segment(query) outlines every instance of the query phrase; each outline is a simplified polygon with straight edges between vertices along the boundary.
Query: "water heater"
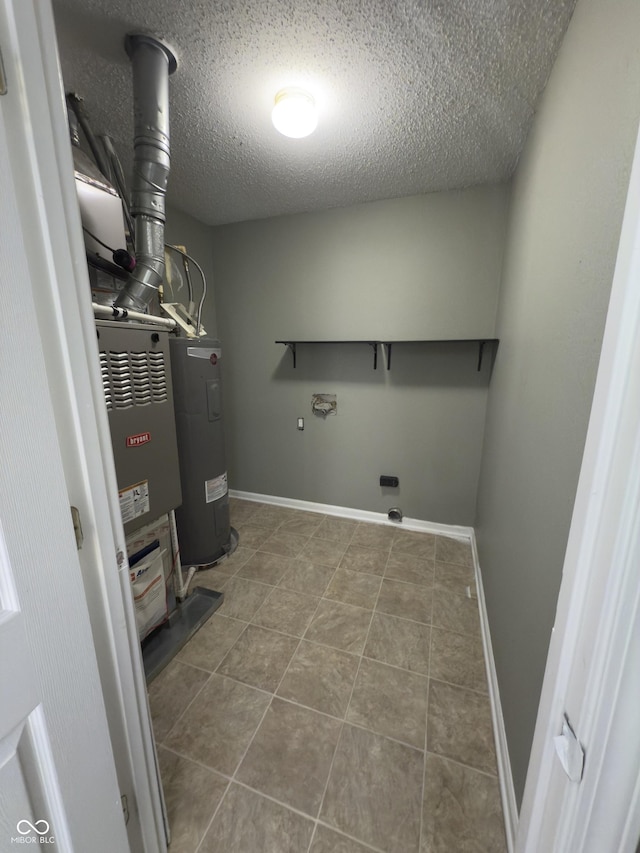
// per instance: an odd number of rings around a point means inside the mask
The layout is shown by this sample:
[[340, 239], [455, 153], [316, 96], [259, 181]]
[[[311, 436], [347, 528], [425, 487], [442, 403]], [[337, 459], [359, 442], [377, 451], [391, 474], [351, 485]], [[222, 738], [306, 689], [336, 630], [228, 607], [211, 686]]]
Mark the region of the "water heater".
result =
[[174, 338], [170, 341], [171, 363], [182, 494], [182, 505], [175, 511], [180, 547], [180, 558], [183, 565], [202, 565], [214, 562], [228, 551], [230, 543], [230, 518], [221, 394], [221, 349], [218, 341], [207, 339]]

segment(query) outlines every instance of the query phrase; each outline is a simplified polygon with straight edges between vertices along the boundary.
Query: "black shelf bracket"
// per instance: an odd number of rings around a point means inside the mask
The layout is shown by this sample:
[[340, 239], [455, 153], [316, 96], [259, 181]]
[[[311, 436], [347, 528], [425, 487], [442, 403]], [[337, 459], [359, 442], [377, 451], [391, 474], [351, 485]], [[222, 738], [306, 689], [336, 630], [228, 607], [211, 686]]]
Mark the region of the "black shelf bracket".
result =
[[378, 345], [378, 343], [374, 341], [375, 342], [369, 342], [369, 345], [372, 347], [374, 356], [373, 361], [373, 369], [376, 370], [377, 368]]
[[391, 366], [392, 348], [392, 342], [385, 342], [386, 352], [386, 365], [388, 372]]
[[295, 370], [296, 366], [296, 342], [284, 342], [287, 347], [288, 347], [292, 354], [293, 363], [293, 367]]
[[479, 341], [478, 359], [477, 368], [477, 372], [481, 371], [483, 357], [484, 349], [487, 341]]

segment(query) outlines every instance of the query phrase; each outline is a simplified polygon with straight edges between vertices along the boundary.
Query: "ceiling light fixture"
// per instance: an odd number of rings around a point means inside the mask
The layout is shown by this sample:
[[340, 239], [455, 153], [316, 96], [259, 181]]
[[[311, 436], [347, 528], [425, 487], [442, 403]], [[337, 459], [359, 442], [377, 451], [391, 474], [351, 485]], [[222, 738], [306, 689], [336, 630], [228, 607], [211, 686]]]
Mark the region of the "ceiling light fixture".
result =
[[276, 129], [285, 136], [292, 138], [301, 138], [307, 136], [313, 132], [317, 125], [317, 113], [314, 99], [309, 93], [302, 89], [294, 87], [287, 87], [276, 93], [275, 104], [272, 111], [272, 121]]

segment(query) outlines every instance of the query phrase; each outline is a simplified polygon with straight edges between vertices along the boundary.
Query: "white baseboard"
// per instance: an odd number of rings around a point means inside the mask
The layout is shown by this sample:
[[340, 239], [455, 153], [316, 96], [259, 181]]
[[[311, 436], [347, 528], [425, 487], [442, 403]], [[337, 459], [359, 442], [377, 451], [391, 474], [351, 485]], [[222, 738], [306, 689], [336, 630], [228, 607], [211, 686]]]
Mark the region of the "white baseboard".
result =
[[313, 512], [360, 521], [364, 521], [419, 532], [427, 532], [467, 541], [472, 541], [473, 528], [469, 527], [431, 522], [410, 518], [405, 518], [400, 522], [394, 522], [389, 520], [386, 514], [381, 513], [288, 498], [234, 490], [229, 490], [230, 497], [250, 501]]
[[475, 534], [472, 528], [471, 541], [476, 579], [483, 642], [496, 750], [500, 791], [503, 810], [508, 853], [514, 853], [518, 824], [518, 811], [509, 756], [494, 659], [478, 555]]

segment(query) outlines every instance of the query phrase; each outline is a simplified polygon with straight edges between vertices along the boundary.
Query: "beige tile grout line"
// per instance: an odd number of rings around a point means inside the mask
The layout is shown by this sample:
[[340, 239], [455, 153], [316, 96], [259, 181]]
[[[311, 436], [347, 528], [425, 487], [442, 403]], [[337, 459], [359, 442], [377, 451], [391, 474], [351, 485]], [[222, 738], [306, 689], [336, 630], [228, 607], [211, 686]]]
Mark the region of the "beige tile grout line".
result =
[[[347, 722], [344, 717], [339, 717], [300, 702], [247, 683], [227, 674], [215, 672], [211, 674], [228, 680], [257, 692], [261, 693], [270, 698], [277, 698], [282, 702], [307, 710], [341, 723]], [[388, 734], [384, 734], [360, 723], [349, 721], [349, 725], [367, 732], [374, 734], [402, 745], [417, 752], [422, 752], [423, 748], [407, 742]], [[201, 763], [176, 749], [169, 747], [163, 743], [159, 743], [163, 748], [169, 749], [176, 754], [196, 763]], [[203, 767], [227, 777], [228, 774], [223, 773], [215, 768], [208, 765], [202, 764]], [[427, 677], [421, 674], [411, 673], [420, 678], [427, 680]], [[487, 772], [478, 770], [486, 775], [495, 775]], [[407, 670], [399, 670], [406, 673], [411, 672]], [[367, 660], [374, 660], [367, 658], [363, 658]], [[476, 769], [468, 765], [463, 765]]]
[[[420, 803], [419, 837], [418, 842], [418, 851], [422, 850], [423, 827], [424, 817], [424, 797], [426, 781], [427, 748], [428, 744], [428, 729], [431, 671], [432, 642], [433, 638], [433, 613], [434, 601], [432, 597], [431, 622], [429, 636], [429, 655], [428, 670], [427, 695], [425, 713], [425, 725], [424, 748], [422, 785]], [[434, 560], [434, 588], [435, 586], [435, 558]], [[434, 599], [435, 597], [435, 587], [434, 589]]]
[[[311, 849], [317, 830], [318, 823], [323, 807], [336, 756], [347, 719], [350, 706], [360, 670], [371, 627], [382, 587], [384, 577], [384, 573], [380, 579], [379, 588], [372, 609], [371, 616], [359, 659], [358, 665], [346, 707], [344, 717], [334, 751], [317, 815], [313, 832], [306, 853], [310, 853]], [[385, 572], [389, 560], [390, 550], [385, 563]]]
[[[423, 748], [408, 743], [392, 736], [384, 734], [361, 724], [347, 721], [343, 718], [333, 716], [317, 709], [278, 695], [272, 694], [260, 688], [253, 687], [237, 680], [227, 675], [220, 675], [220, 677], [232, 681], [245, 687], [250, 686], [253, 690], [262, 693], [271, 698], [276, 698], [285, 703], [319, 714], [342, 724], [346, 722], [353, 727], [389, 740], [417, 752], [424, 752]], [[218, 769], [212, 767], [175, 748], [162, 743], [158, 743], [159, 747], [203, 768], [214, 774], [230, 780], [232, 777]], [[450, 756], [433, 752], [427, 749], [427, 753], [443, 760], [492, 779], [497, 779], [497, 774], [463, 762]], [[284, 804], [289, 808], [295, 810], [294, 806]], [[310, 815], [304, 813], [307, 818], [314, 820]], [[241, 784], [247, 784], [234, 780]]]
[[316, 824], [319, 824], [330, 829], [340, 835], [354, 841], [375, 853], [387, 853], [379, 848], [372, 846], [365, 842], [361, 841], [354, 836], [336, 829], [318, 818], [314, 820], [306, 813], [290, 805], [239, 780], [235, 780], [235, 784], [253, 792], [266, 799], [302, 817], [306, 820], [314, 823], [314, 830], [311, 837], [310, 846], [314, 841]]
[[[232, 783], [237, 781], [237, 784], [242, 784], [236, 780], [236, 775], [254, 740], [267, 714], [273, 703], [276, 693], [287, 674], [292, 661], [296, 654], [302, 642], [302, 637], [300, 637], [297, 645], [278, 683], [275, 688], [262, 716], [245, 750], [237, 763], [233, 774], [222, 797], [215, 810], [208, 824], [196, 849], [195, 853], [198, 853], [211, 827], [220, 808], [226, 797]], [[309, 625], [316, 614], [322, 600], [320, 597], [310, 621]], [[312, 840], [315, 833], [315, 825], [311, 838]], [[335, 569], [330, 579], [332, 579], [337, 569]], [[245, 628], [240, 636], [244, 633]]]
[[[478, 695], [485, 698], [488, 696], [488, 691], [477, 690], [442, 678], [435, 678], [423, 672], [419, 672], [358, 653], [347, 651], [313, 640], [307, 639], [303, 636], [299, 637], [295, 635], [283, 634], [272, 629], [262, 628], [262, 630], [271, 631], [280, 635], [316, 646], [349, 655], [352, 657], [359, 657], [371, 662], [422, 678], [429, 680], [434, 680], [441, 684]], [[251, 684], [242, 681], [226, 673], [220, 673], [216, 670], [212, 671], [194, 664], [181, 661], [182, 664], [207, 673], [210, 675], [216, 674], [232, 680], [258, 691], [267, 693], [269, 695], [275, 695], [268, 691]], [[321, 710], [313, 708], [302, 703], [279, 695], [278, 698], [291, 703], [299, 705], [302, 707], [309, 708], [334, 719], [342, 719]], [[422, 748], [402, 741], [390, 735], [383, 735], [420, 751], [422, 751]], [[433, 626], [427, 623], [416, 623], [431, 630]], [[360, 724], [352, 723], [357, 726], [372, 731], [374, 731]], [[245, 624], [260, 628], [261, 626], [250, 623]], [[372, 611], [374, 615], [379, 614], [379, 611]], [[430, 662], [431, 649], [428, 657]], [[240, 639], [241, 634], [234, 643]]]
[[[329, 767], [327, 777], [315, 819], [313, 829], [310, 837], [309, 844], [307, 849], [307, 853], [310, 851], [314, 841], [316, 835], [318, 823], [324, 802], [326, 792], [331, 775], [335, 758], [338, 748], [342, 734], [344, 726], [344, 721], [341, 721], [341, 725], [340, 728]], [[355, 685], [355, 681], [357, 678], [357, 674], [359, 670], [360, 664], [362, 658], [360, 656], [360, 660], [358, 664], [358, 668], [355, 675], [350, 694], [349, 701], [345, 710], [345, 718], [347, 713], [353, 691]], [[357, 523], [350, 537], [346, 545], [345, 552], [347, 551], [352, 541], [354, 536], [357, 529]], [[328, 589], [339, 567], [336, 568], [324, 591]], [[316, 612], [319, 607], [322, 600], [331, 600], [329, 599], [324, 599], [324, 595], [320, 600]], [[305, 630], [305, 634], [313, 621], [313, 617], [309, 624]], [[363, 651], [366, 644], [366, 637], [363, 646]], [[372, 615], [371, 619], [373, 618], [373, 610]], [[370, 621], [369, 628], [371, 623], [371, 620]], [[368, 630], [367, 635], [368, 637]]]
[[[335, 758], [344, 727], [344, 721], [342, 721], [329, 767], [327, 777], [314, 823], [313, 830], [310, 837], [307, 853], [311, 850], [317, 831], [318, 822], [322, 809], [329, 781], [332, 771]], [[345, 718], [353, 691], [359, 670], [361, 660], [361, 656], [360, 659], [350, 694], [349, 701], [345, 710]], [[353, 530], [353, 531], [345, 549], [345, 553], [351, 543], [357, 527], [356, 525]], [[335, 576], [335, 571], [325, 589], [325, 593]], [[313, 620], [310, 621], [309, 625], [311, 625]], [[305, 634], [308, 629], [308, 625]], [[366, 637], [365, 639], [365, 645], [366, 643]]]
[[[368, 640], [370, 631], [380, 594], [387, 566], [391, 553], [391, 546], [390, 548], [385, 565], [385, 569], [382, 576], [380, 578], [380, 583], [376, 599], [371, 612], [371, 616], [364, 642], [362, 652], [359, 656], [360, 658], [357, 671], [355, 676], [345, 714], [345, 719], [342, 723], [341, 730], [334, 751], [328, 775], [320, 805], [316, 819], [314, 821], [314, 829], [311, 836], [308, 850], [310, 850], [314, 840], [318, 823], [320, 822], [320, 816], [324, 802], [325, 797], [334, 762], [337, 749], [344, 726], [350, 705], [363, 658], [365, 657], [364, 653]], [[271, 699], [266, 708], [247, 747], [237, 764], [232, 777], [230, 778], [224, 793], [203, 833], [202, 837], [196, 849], [196, 853], [198, 853], [207, 834], [216, 816], [218, 811], [227, 795], [229, 789], [232, 782], [236, 781], [238, 784], [242, 785], [242, 783], [235, 779], [236, 774], [242, 763], [257, 734], [257, 733], [265, 718], [268, 711], [272, 704], [278, 690], [287, 674], [292, 661], [300, 647], [304, 637], [300, 637], [297, 645], [282, 676], [277, 685], [274, 692], [271, 695]], [[172, 731], [190, 707], [209, 681], [214, 673], [210, 673], [209, 678], [205, 681], [200, 689], [183, 712], [178, 718], [170, 730]], [[309, 622], [310, 625], [316, 614], [321, 602], [324, 600], [331, 601], [335, 601], [332, 599], [325, 599], [323, 595], [318, 599], [318, 604]], [[346, 545], [345, 551], [350, 545], [359, 524], [367, 522], [356, 522], [352, 535]], [[246, 630], [249, 624], [253, 624], [254, 623], [246, 622], [245, 626], [233, 645], [235, 645]], [[238, 577], [238, 571], [249, 561], [247, 561], [240, 566], [236, 570], [233, 575], [228, 576], [231, 577]], [[335, 567], [330, 579], [325, 590], [330, 584], [339, 566]], [[426, 721], [425, 724], [425, 749], [424, 753], [425, 757], [425, 767], [426, 765]], [[284, 522], [282, 522], [274, 527], [273, 533], [275, 533], [281, 526]], [[427, 685], [427, 710], [428, 708], [428, 695], [430, 675], [429, 675]], [[307, 707], [288, 700], [282, 700], [284, 701], [288, 701], [292, 704], [300, 706], [298, 707]], [[431, 655], [431, 629], [430, 631], [430, 657]], [[422, 829], [422, 807], [421, 810], [421, 820], [420, 829]], [[272, 590], [278, 588], [278, 584], [272, 586]], [[307, 537], [309, 541], [313, 538], [314, 534]], [[368, 731], [373, 731], [360, 726], [359, 725], [358, 727]], [[424, 772], [423, 774], [423, 791], [424, 789]], [[257, 553], [259, 549], [256, 549], [254, 553]], [[259, 792], [255, 792], [265, 796], [267, 796]], [[429, 661], [429, 672], [430, 670], [430, 659]], [[254, 612], [251, 618], [256, 615]], [[262, 584], [266, 586], [270, 586], [272, 585]], [[244, 580], [253, 580], [248, 578]], [[245, 621], [237, 619], [236, 621]], [[280, 634], [285, 632], [276, 632]], [[260, 583], [259, 581], [255, 581], [253, 582]], [[334, 540], [326, 540], [330, 542]], [[434, 566], [434, 574], [435, 572], [435, 564]], [[396, 581], [400, 583], [404, 581]], [[267, 597], [272, 594], [270, 592]], [[386, 614], [390, 616], [394, 614]], [[227, 617], [231, 619], [235, 617]], [[417, 623], [421, 625], [425, 623]], [[191, 664], [183, 664], [188, 666]], [[398, 741], [396, 742], [402, 743], [402, 741]], [[206, 769], [212, 770], [212, 768], [208, 768]], [[274, 555], [277, 556], [284, 556], [282, 555]], [[407, 620], [410, 621], [417, 621], [415, 620]], [[272, 629], [264, 629], [267, 630], [274, 630]], [[268, 691], [261, 691], [266, 693]], [[243, 786], [248, 788], [250, 786]], [[269, 797], [268, 797], [268, 799], [274, 799]], [[377, 550], [376, 548], [371, 550]], [[262, 553], [268, 553], [267, 551]], [[402, 618], [401, 616], [396, 618]], [[322, 645], [321, 643], [316, 645]], [[222, 677], [228, 677], [227, 675]], [[314, 708], [309, 710], [315, 710]], [[331, 716], [330, 714], [325, 716]], [[179, 755], [181, 753], [175, 753]], [[224, 776], [223, 774], [217, 774]], [[323, 823], [323, 825], [329, 825]], [[260, 608], [258, 608], [257, 613]], [[198, 667], [193, 667], [198, 669]], [[403, 668], [397, 667], [399, 669]], [[218, 772], [214, 770], [213, 772]]]

